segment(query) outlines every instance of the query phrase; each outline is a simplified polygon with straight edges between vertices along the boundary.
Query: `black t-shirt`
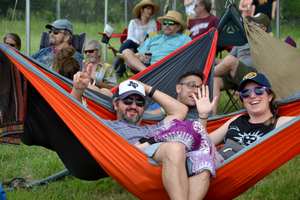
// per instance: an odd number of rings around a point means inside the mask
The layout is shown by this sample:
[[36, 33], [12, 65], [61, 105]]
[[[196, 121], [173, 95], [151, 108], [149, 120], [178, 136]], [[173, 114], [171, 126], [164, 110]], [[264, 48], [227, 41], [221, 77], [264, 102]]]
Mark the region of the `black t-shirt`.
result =
[[272, 19], [272, 3], [277, 0], [269, 0], [265, 3], [263, 4], [259, 4], [259, 0], [253, 0], [253, 3], [251, 4], [255, 5], [255, 12], [254, 14], [260, 13], [264, 13], [265, 14], [271, 19]]
[[261, 139], [262, 137], [275, 128], [276, 121], [272, 120], [268, 120], [269, 123], [266, 122], [264, 123], [253, 124], [249, 122], [249, 116], [247, 115], [242, 115], [232, 122], [229, 125], [227, 133], [225, 137], [225, 143], [227, 139], [230, 139], [239, 143], [244, 146], [247, 146], [254, 142]]

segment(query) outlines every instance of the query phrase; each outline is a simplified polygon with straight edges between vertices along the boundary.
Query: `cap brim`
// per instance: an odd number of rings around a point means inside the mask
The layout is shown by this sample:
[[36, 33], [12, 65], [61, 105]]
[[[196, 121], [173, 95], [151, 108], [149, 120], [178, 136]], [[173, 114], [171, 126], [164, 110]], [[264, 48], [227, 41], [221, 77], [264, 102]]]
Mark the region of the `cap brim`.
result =
[[47, 29], [49, 29], [53, 28], [53, 25], [49, 24], [48, 24], [44, 27]]
[[137, 95], [138, 95], [145, 99], [146, 97], [141, 93], [137, 91], [131, 91], [127, 92], [121, 95], [116, 97], [118, 99], [124, 99], [129, 96], [134, 94]]

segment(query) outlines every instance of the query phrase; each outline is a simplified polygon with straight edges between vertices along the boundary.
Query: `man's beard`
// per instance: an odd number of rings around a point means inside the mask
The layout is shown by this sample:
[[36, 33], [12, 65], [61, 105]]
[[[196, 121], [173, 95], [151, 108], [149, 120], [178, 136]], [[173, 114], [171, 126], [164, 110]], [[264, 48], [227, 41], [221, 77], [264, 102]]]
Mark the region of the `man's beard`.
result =
[[136, 124], [141, 120], [142, 116], [143, 115], [139, 115], [137, 112], [137, 115], [135, 117], [131, 118], [129, 118], [126, 114], [127, 111], [130, 111], [128, 110], [126, 110], [125, 113], [122, 113], [122, 119], [131, 124]]

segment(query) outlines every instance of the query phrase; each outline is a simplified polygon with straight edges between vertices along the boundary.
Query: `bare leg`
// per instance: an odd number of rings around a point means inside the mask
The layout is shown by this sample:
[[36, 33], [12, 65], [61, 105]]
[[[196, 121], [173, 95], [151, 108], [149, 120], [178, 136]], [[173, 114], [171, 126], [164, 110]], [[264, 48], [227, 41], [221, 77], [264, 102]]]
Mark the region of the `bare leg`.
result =
[[123, 57], [128, 66], [134, 70], [139, 71], [141, 71], [145, 69], [146, 68], [145, 66], [139, 59], [131, 49], [126, 49], [122, 52], [123, 56]]
[[212, 113], [214, 115], [218, 114], [217, 113], [218, 106], [220, 98], [221, 92], [221, 91], [224, 87], [223, 81], [221, 77], [214, 77], [213, 90], [213, 96], [218, 98], [216, 98], [216, 103], [213, 108]]
[[210, 172], [206, 170], [195, 176], [190, 177], [189, 180], [189, 200], [203, 200], [208, 190], [210, 182]]
[[215, 76], [219, 76], [217, 77], [223, 76], [227, 74], [231, 74], [231, 76], [233, 76], [232, 74], [234, 74], [238, 65], [239, 59], [231, 55], [227, 55], [219, 64], [215, 66], [214, 75]]
[[182, 143], [168, 142], [161, 145], [158, 150], [155, 154], [154, 159], [162, 164], [162, 178], [163, 184], [171, 200], [186, 200], [188, 197], [188, 181], [185, 164], [186, 159], [185, 154], [185, 147]]

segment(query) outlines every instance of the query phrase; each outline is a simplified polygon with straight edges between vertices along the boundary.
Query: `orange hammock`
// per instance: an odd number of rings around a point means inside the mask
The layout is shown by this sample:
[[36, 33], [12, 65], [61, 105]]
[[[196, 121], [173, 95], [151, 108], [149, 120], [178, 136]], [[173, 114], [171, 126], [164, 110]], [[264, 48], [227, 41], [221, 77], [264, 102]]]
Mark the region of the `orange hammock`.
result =
[[[141, 199], [169, 199], [163, 187], [161, 179], [161, 168], [148, 163], [148, 160], [144, 154], [121, 138], [101, 122], [101, 118], [89, 109], [85, 108], [66, 91], [59, 86], [48, 77], [35, 68], [31, 62], [17, 55], [13, 55], [12, 51], [5, 48], [8, 48], [0, 44], [0, 48], [25, 78], [47, 102], [64, 122], [104, 170], [126, 188], [130, 192]], [[299, 116], [283, 127], [270, 132], [265, 139], [258, 144], [242, 151], [217, 170], [217, 178], [213, 180], [206, 199], [231, 199], [243, 192], [277, 168], [300, 153], [300, 125]], [[296, 100], [281, 105], [280, 110], [280, 114], [298, 116], [300, 112], [300, 101]], [[212, 131], [224, 123], [229, 116], [208, 122], [208, 131]]]

